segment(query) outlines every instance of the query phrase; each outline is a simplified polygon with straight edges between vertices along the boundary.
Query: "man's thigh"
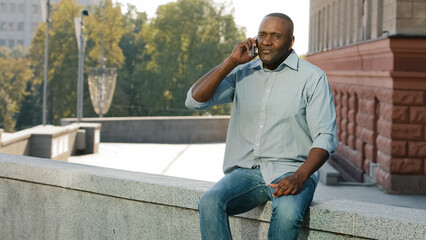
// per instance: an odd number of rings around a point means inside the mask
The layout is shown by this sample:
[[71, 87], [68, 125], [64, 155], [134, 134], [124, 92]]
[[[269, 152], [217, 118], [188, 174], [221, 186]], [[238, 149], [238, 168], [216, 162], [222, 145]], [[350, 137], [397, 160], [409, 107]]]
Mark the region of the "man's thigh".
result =
[[[313, 197], [316, 187], [316, 182], [312, 178], [308, 178], [304, 184], [303, 188], [298, 194], [294, 195], [287, 195], [279, 197], [272, 198], [272, 204], [274, 211], [278, 215], [271, 218], [277, 218], [276, 221], [280, 218], [286, 218], [289, 220], [296, 220], [303, 221], [303, 217], [306, 210], [309, 206], [312, 201]], [[272, 192], [275, 189], [271, 188]]]
[[270, 192], [269, 188], [265, 183], [259, 168], [253, 169], [239, 168], [226, 175], [209, 190], [205, 193], [205, 197], [215, 198], [215, 201], [227, 210], [228, 215], [236, 215], [250, 210], [261, 204], [266, 203], [269, 199]]

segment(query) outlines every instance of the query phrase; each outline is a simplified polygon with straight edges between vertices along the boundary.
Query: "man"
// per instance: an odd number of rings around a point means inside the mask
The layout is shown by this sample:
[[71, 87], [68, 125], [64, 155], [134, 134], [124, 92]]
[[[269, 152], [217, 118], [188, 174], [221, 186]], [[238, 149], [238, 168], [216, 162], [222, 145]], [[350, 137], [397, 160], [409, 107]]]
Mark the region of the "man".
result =
[[[268, 201], [272, 201], [273, 209], [268, 236], [269, 239], [297, 239], [303, 220], [303, 216], [312, 199], [319, 177], [318, 170], [334, 151], [337, 145], [334, 100], [326, 76], [323, 71], [309, 63], [298, 58], [292, 47], [294, 41], [292, 20], [286, 15], [281, 13], [273, 13], [266, 16], [260, 24], [257, 40], [250, 38], [237, 44], [230, 56], [196, 82], [188, 92], [186, 106], [191, 109], [206, 109], [214, 105], [232, 102], [232, 109], [228, 132], [223, 168], [226, 175], [202, 196], [199, 205], [201, 235], [203, 239], [232, 239], [227, 217], [248, 211]], [[259, 59], [252, 61], [255, 56], [249, 56], [251, 48], [257, 46]]]

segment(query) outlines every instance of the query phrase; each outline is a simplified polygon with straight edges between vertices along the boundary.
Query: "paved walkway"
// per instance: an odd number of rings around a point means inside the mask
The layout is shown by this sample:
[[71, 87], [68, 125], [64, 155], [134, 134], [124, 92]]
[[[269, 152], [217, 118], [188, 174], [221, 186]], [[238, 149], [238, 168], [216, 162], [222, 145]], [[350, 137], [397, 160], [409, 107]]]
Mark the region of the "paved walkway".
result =
[[[225, 143], [213, 144], [140, 144], [118, 143], [100, 143], [99, 149], [99, 153], [95, 154], [69, 157], [69, 162], [134, 171], [158, 174], [201, 180], [216, 182], [223, 176], [222, 169], [222, 163], [225, 147]], [[315, 198], [328, 199], [345, 199], [390, 205], [421, 209], [426, 209], [426, 196], [385, 194], [374, 186], [349, 186], [345, 185], [329, 186], [320, 183], [315, 194]]]

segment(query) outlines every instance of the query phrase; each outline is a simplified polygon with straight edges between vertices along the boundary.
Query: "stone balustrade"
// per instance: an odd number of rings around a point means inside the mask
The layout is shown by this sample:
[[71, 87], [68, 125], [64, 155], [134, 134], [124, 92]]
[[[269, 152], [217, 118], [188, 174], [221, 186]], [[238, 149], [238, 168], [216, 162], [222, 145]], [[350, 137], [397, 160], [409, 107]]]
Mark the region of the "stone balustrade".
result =
[[[65, 126], [53, 126], [49, 125], [45, 126], [38, 126], [12, 133], [6, 133], [0, 128], [0, 153], [6, 153], [10, 154], [32, 156], [57, 160], [66, 161], [70, 155], [78, 153], [95, 153], [98, 151], [98, 147], [100, 140], [100, 124], [86, 123], [81, 123], [77, 124], [72, 124]], [[79, 130], [84, 141], [84, 145], [77, 149]]]

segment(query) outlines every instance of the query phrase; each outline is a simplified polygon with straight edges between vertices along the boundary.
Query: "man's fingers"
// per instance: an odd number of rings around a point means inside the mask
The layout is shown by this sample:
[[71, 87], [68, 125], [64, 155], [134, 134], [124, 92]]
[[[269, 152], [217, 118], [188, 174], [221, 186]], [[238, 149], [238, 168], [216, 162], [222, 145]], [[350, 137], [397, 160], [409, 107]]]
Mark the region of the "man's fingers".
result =
[[288, 181], [284, 181], [277, 184], [269, 184], [270, 187], [275, 188], [275, 190], [273, 194], [273, 197], [279, 197], [285, 195], [294, 195], [298, 193], [298, 187], [296, 186], [291, 185]]
[[273, 188], [275, 188], [275, 190], [273, 194], [273, 197], [279, 197], [283, 195], [287, 195], [285, 193], [288, 189], [288, 188], [287, 184], [283, 183], [285, 184], [270, 184], [269, 186]]

